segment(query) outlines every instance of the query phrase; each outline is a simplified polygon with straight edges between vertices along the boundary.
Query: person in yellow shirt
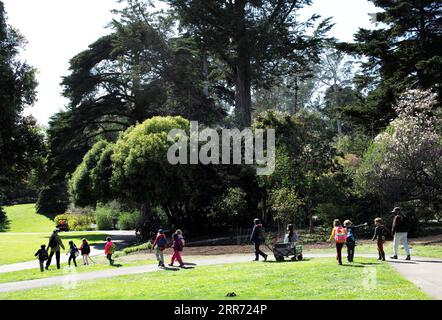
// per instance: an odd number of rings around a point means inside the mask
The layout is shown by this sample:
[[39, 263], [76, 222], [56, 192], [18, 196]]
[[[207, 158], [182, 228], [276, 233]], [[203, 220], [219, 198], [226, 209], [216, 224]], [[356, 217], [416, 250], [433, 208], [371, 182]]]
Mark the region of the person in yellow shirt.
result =
[[332, 239], [334, 239], [336, 244], [336, 248], [337, 254], [336, 258], [338, 262], [339, 265], [342, 265], [342, 249], [346, 241], [347, 237], [347, 233], [346, 229], [342, 226], [342, 224], [339, 219], [335, 219], [333, 223], [333, 229], [329, 240], [332, 241]]

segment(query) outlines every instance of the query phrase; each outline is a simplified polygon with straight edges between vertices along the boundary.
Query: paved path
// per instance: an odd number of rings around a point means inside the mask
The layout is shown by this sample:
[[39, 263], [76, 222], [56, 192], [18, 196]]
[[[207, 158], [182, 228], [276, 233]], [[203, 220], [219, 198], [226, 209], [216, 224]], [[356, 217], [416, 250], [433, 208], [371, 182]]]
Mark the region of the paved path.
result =
[[[113, 241], [117, 244], [119, 250], [131, 244], [136, 239], [134, 231], [98, 231], [103, 233], [103, 239], [107, 235], [111, 236]], [[0, 265], [0, 273], [12, 272], [17, 271], [33, 269], [38, 267], [38, 261], [36, 260], [29, 261], [20, 263]], [[97, 244], [91, 245], [91, 252], [90, 256], [96, 256], [104, 254], [104, 250], [105, 242]], [[62, 252], [61, 255], [61, 263], [68, 263], [68, 256]], [[51, 267], [57, 266], [56, 265], [55, 255], [52, 260]], [[70, 246], [66, 243], [64, 243], [66, 249]], [[92, 233], [96, 234], [97, 230]], [[50, 237], [50, 234], [45, 233]], [[22, 233], [25, 235], [29, 233]], [[62, 233], [64, 235], [66, 234]]]
[[[150, 265], [137, 266], [133, 267], [125, 267], [87, 273], [71, 273], [65, 276], [61, 276], [42, 279], [24, 281], [0, 284], [0, 292], [9, 292], [32, 289], [55, 285], [61, 285], [72, 286], [73, 283], [81, 281], [87, 281], [120, 276], [162, 271], [155, 265], [150, 264]], [[203, 266], [249, 262], [251, 261], [250, 255], [234, 255], [230, 256], [223, 256], [207, 258], [194, 259], [191, 264], [187, 264], [185, 268], [193, 268], [197, 266]], [[171, 267], [166, 270], [175, 271], [180, 269], [178, 268], [173, 268]]]
[[[438, 300], [442, 300], [442, 259], [414, 257], [412, 261], [398, 260], [388, 260], [391, 265], [400, 273], [411, 282], [428, 294]], [[79, 274], [72, 273], [66, 276], [62, 276], [43, 279], [25, 281], [10, 283], [0, 284], [0, 292], [8, 292], [38, 288], [54, 285], [71, 285], [76, 282], [81, 281], [87, 281], [126, 275], [130, 275], [160, 271], [155, 265], [143, 265], [145, 266], [128, 267], [118, 268]], [[227, 264], [247, 262], [251, 261], [251, 255], [223, 255], [215, 257], [194, 259], [188, 267]], [[331, 253], [308, 253], [305, 258], [317, 258], [334, 257], [335, 255]], [[372, 254], [360, 254], [359, 257], [367, 257], [372, 258], [377, 256]], [[174, 268], [168, 268], [171, 270], [178, 270]]]

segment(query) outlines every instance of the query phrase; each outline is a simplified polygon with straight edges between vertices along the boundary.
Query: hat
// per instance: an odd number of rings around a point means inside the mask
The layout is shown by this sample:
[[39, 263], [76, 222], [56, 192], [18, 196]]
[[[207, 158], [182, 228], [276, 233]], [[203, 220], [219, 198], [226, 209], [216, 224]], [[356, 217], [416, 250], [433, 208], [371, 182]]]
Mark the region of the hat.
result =
[[159, 229], [158, 232], [159, 233], [164, 233], [164, 230], [163, 229]]
[[400, 211], [400, 207], [395, 207], [392, 211], [392, 213], [395, 213]]

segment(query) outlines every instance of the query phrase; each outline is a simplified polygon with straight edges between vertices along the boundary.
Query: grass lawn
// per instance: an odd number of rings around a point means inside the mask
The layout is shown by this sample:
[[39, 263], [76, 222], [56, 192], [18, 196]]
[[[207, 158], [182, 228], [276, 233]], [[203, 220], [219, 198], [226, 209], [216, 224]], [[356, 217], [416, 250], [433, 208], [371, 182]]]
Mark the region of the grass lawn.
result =
[[54, 221], [49, 218], [49, 217], [36, 213], [34, 204], [26, 204], [22, 205], [17, 205], [5, 207], [6, 214], [9, 222], [7, 225], [6, 231], [9, 232], [33, 233], [40, 232], [50, 232], [54, 229], [55, 225]]
[[[0, 265], [28, 261], [35, 259], [34, 255], [42, 244], [48, 244], [49, 239], [51, 232], [46, 233], [24, 234], [18, 234], [0, 233]], [[82, 232], [71, 232], [67, 233], [59, 233], [66, 248], [68, 248], [68, 242], [71, 240], [79, 246], [82, 238], [86, 237], [90, 244], [105, 242], [105, 234], [98, 232], [90, 232], [86, 233]]]
[[[83, 266], [82, 258], [78, 256], [77, 260], [78, 268], [71, 267], [70, 269], [67, 263], [62, 263], [59, 271], [53, 264], [50, 268], [50, 271], [40, 272], [37, 259], [35, 262], [36, 268], [34, 269], [3, 273], [0, 274], [0, 283], [16, 282], [20, 281], [40, 279], [59, 276], [64, 276], [73, 272], [78, 273], [92, 272], [97, 271], [115, 268], [116, 267], [110, 266], [108, 262], [104, 256], [97, 256], [92, 258], [96, 264], [91, 263], [89, 266]], [[140, 255], [139, 259], [127, 258], [125, 256], [115, 259], [115, 264], [118, 266], [128, 267], [151, 264], [156, 264], [157, 262], [151, 259], [147, 259], [147, 255]]]
[[379, 263], [373, 259], [361, 259], [359, 264], [337, 266], [334, 259], [324, 258], [300, 262], [272, 263], [244, 263], [215, 266], [199, 267], [189, 270], [182, 270], [175, 272], [164, 271], [77, 283], [75, 288], [66, 289], [62, 286], [49, 287], [9, 293], [0, 293], [0, 300], [14, 299], [39, 300], [45, 299], [74, 300], [129, 299], [133, 300], [156, 299], [174, 300], [227, 299], [225, 295], [229, 292], [235, 292], [238, 299], [252, 300], [257, 299], [283, 300], [290, 299], [372, 299], [377, 300], [400, 299], [431, 299], [386, 263]]
[[[442, 245], [410, 245], [411, 249], [411, 253], [412, 257], [416, 256], [442, 259]], [[356, 257], [358, 253], [367, 254], [377, 254], [376, 245], [374, 241], [373, 245], [363, 244], [357, 244], [355, 251]], [[388, 258], [393, 255], [393, 245], [391, 240], [384, 245], [384, 249]], [[306, 252], [335, 252], [334, 246], [330, 245], [330, 248], [326, 248], [306, 250]], [[405, 257], [405, 252], [401, 245], [399, 248], [399, 256]], [[346, 250], [344, 246], [343, 254], [346, 255]]]

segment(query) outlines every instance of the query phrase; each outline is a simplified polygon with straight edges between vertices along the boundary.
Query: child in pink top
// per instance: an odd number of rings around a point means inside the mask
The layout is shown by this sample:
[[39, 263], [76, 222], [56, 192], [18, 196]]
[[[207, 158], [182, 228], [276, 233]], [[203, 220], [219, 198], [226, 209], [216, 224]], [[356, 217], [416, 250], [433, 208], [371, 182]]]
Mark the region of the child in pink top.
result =
[[179, 263], [181, 268], [185, 267], [184, 266], [184, 264], [182, 260], [181, 253], [180, 253], [183, 249], [183, 240], [181, 240], [178, 233], [174, 233], [172, 236], [173, 240], [173, 244], [172, 247], [174, 252], [172, 257], [169, 266], [173, 266], [173, 265], [176, 259]]

